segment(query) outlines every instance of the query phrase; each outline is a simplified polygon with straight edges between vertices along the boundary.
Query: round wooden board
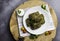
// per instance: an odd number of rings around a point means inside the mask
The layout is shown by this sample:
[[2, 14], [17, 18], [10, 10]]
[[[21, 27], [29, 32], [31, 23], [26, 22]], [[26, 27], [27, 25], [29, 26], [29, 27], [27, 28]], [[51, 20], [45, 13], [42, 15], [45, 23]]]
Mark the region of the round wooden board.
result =
[[[12, 15], [10, 21], [10, 29], [11, 33], [16, 41], [17, 40], [21, 37], [19, 37], [18, 28], [17, 24], [16, 15], [15, 11], [12, 13]], [[49, 34], [51, 35], [45, 36], [45, 34], [40, 35], [38, 38], [33, 40], [29, 39], [29, 37], [25, 37], [24, 41], [53, 41], [51, 40], [55, 37], [56, 33], [56, 30], [54, 30], [50, 31], [53, 33]], [[48, 4], [42, 1], [40, 1], [36, 0], [38, 1], [34, 0], [36, 1], [30, 0], [32, 1], [28, 1], [18, 6], [15, 10], [27, 8], [27, 7], [31, 7], [36, 6], [43, 4]], [[50, 12], [52, 16], [52, 17], [55, 27], [57, 27], [57, 17], [53, 9], [53, 7], [52, 9], [49, 5]]]

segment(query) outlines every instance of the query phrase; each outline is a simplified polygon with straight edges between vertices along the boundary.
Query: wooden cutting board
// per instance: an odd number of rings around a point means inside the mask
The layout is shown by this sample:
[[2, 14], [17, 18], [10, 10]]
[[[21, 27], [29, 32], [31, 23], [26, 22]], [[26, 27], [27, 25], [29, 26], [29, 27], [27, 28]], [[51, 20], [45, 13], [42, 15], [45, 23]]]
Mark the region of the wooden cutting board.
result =
[[[10, 21], [10, 29], [11, 33], [16, 41], [17, 40], [20, 38], [18, 31], [18, 28], [16, 15], [15, 10], [22, 9], [30, 7], [36, 6], [44, 4], [48, 4], [47, 3], [40, 0], [30, 0], [26, 2], [25, 2], [17, 7], [12, 14]], [[51, 32], [53, 32], [49, 35], [45, 36], [45, 33], [42, 34], [36, 39], [31, 40], [29, 37], [25, 37], [24, 41], [53, 41], [51, 40], [55, 37], [56, 33], [56, 30], [52, 30]], [[55, 27], [57, 27], [57, 17], [52, 7], [49, 6], [50, 11], [54, 24]]]

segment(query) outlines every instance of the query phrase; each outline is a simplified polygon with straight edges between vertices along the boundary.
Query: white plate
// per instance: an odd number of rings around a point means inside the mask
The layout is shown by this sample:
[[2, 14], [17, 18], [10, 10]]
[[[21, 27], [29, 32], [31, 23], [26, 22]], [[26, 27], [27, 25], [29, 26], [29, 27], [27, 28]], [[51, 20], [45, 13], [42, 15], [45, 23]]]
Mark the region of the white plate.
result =
[[[51, 20], [49, 16], [49, 13], [45, 13], [43, 9], [39, 6], [35, 6], [37, 7], [33, 7], [29, 9], [28, 9], [23, 17], [23, 24], [25, 28], [29, 33], [37, 35], [41, 34], [47, 31], [47, 30], [51, 30], [55, 29], [53, 25], [52, 21], [49, 20]], [[28, 18], [31, 13], [37, 12], [37, 11], [41, 14], [45, 15], [44, 16], [45, 22], [39, 29], [33, 30], [29, 27], [27, 27], [26, 22], [27, 17]]]

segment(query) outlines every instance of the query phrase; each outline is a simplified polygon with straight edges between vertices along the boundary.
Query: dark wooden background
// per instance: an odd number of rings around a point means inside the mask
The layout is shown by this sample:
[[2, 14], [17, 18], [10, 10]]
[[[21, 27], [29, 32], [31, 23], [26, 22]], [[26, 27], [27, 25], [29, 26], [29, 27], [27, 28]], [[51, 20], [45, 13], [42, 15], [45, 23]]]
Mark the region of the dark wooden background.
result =
[[[9, 21], [12, 14], [12, 13], [16, 7], [20, 4], [21, 4], [26, 1], [28, 0], [0, 0], [0, 41], [15, 41], [10, 32], [9, 27]], [[60, 0], [43, 0], [45, 1], [51, 5], [54, 9], [58, 18], [58, 23], [57, 30], [56, 34], [57, 32], [55, 39], [54, 37], [53, 41], [60, 41]], [[24, 39], [19, 39], [19, 41], [22, 41]]]

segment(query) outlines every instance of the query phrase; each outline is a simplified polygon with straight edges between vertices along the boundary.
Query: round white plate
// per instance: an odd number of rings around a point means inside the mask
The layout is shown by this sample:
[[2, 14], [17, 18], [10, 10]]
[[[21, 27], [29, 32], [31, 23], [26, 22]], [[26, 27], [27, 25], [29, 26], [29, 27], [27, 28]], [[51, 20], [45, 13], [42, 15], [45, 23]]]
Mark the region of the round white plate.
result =
[[[48, 22], [49, 17], [47, 13], [44, 12], [40, 6], [35, 6], [37, 7], [33, 7], [29, 9], [28, 9], [23, 17], [23, 24], [25, 28], [29, 33], [37, 35], [41, 34], [48, 30], [48, 28], [49, 24], [48, 24], [49, 20]], [[35, 30], [33, 30], [29, 27], [26, 25], [26, 20], [29, 16], [31, 13], [37, 12], [37, 11], [41, 14], [45, 15], [44, 16], [45, 22], [42, 26], [41, 24], [41, 27]], [[47, 19], [47, 17], [48, 17], [48, 18]], [[48, 26], [47, 26], [47, 25], [48, 25]]]

